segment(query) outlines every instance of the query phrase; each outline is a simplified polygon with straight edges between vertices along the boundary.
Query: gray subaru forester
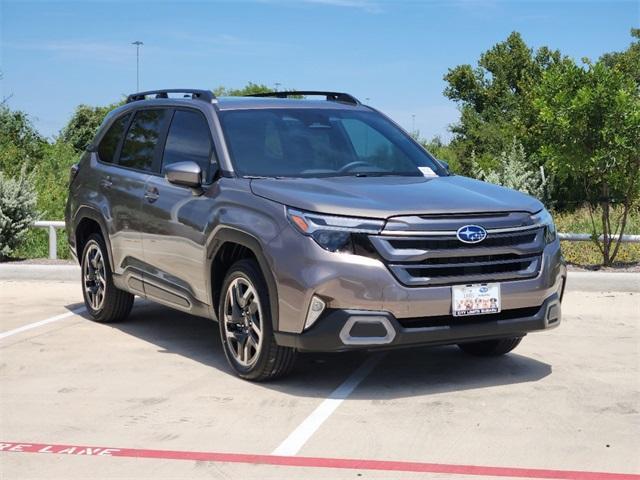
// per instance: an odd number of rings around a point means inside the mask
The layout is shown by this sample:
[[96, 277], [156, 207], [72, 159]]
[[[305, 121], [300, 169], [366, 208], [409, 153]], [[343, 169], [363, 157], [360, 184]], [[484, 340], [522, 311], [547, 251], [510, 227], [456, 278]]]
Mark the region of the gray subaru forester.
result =
[[244, 97], [216, 98], [210, 91], [182, 89], [141, 92], [129, 96], [126, 104], [110, 112], [78, 164], [72, 166], [66, 220], [69, 246], [81, 265], [82, 289], [87, 310], [97, 322], [114, 322], [127, 318], [136, 295], [188, 313], [217, 320], [226, 358], [238, 375], [249, 380], [269, 380], [291, 371], [297, 352], [389, 349], [406, 346], [456, 344], [467, 353], [487, 356], [504, 354], [515, 348], [527, 333], [559, 326], [566, 270], [552, 218], [538, 200], [515, 191], [449, 173], [447, 165], [435, 159], [388, 117], [345, 93], [308, 91], [280, 92]]

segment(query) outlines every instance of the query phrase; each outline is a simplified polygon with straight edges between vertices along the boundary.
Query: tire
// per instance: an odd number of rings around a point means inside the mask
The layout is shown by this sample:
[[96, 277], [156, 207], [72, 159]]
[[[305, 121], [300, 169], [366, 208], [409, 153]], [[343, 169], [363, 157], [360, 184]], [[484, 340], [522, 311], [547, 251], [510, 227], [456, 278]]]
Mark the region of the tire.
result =
[[517, 337], [511, 338], [473, 342], [458, 344], [458, 347], [466, 353], [477, 356], [498, 356], [506, 354], [510, 352], [520, 344], [522, 337]]
[[107, 249], [103, 237], [99, 234], [91, 234], [84, 246], [81, 259], [81, 277], [83, 297], [86, 309], [94, 320], [101, 323], [111, 323], [124, 320], [129, 314], [133, 305], [134, 295], [119, 289], [113, 284], [113, 279], [108, 258]]
[[238, 261], [231, 266], [223, 282], [218, 309], [219, 329], [224, 352], [228, 362], [240, 378], [253, 381], [265, 381], [284, 376], [291, 371], [295, 363], [296, 351], [292, 348], [280, 346], [276, 343], [270, 309], [270, 305], [267, 285], [257, 263], [249, 258]]

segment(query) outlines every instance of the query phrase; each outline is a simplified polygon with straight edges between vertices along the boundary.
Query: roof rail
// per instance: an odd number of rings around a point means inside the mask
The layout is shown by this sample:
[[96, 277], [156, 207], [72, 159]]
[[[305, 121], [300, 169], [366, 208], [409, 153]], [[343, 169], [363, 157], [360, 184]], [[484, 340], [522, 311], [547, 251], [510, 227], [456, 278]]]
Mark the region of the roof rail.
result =
[[126, 103], [142, 100], [145, 100], [147, 96], [155, 95], [155, 98], [169, 98], [168, 94], [171, 93], [184, 93], [186, 98], [189, 94], [193, 100], [202, 100], [208, 102], [212, 102], [216, 97], [210, 90], [186, 89], [164, 89], [162, 90], [154, 90], [141, 92], [130, 94], [127, 98]]
[[286, 98], [294, 96], [301, 96], [312, 95], [325, 96], [327, 101], [334, 101], [346, 103], [354, 105], [359, 105], [361, 104], [357, 98], [347, 93], [323, 91], [278, 91], [274, 92], [269, 92], [252, 94], [246, 96], [253, 97], [265, 97]]

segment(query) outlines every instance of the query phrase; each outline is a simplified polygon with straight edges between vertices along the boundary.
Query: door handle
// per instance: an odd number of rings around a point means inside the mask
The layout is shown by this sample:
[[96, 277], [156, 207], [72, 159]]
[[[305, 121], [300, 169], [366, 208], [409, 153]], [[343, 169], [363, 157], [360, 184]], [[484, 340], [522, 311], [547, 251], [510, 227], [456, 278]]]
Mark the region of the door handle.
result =
[[100, 181], [100, 185], [102, 189], [109, 190], [113, 186], [113, 182], [111, 181], [111, 177], [106, 177]]
[[150, 203], [152, 203], [156, 201], [159, 197], [159, 192], [157, 188], [155, 187], [151, 187], [145, 191], [144, 198]]

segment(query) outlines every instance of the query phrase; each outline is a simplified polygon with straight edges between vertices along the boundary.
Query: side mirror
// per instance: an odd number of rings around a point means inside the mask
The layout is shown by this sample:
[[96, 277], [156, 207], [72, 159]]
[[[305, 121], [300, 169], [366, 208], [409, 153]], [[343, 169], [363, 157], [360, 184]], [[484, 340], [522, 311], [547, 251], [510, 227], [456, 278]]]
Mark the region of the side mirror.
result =
[[450, 173], [450, 170], [449, 163], [443, 160], [440, 160], [438, 159], [439, 164], [449, 173]]
[[85, 145], [84, 150], [88, 152], [97, 152], [97, 147], [93, 143], [89, 143]]
[[194, 188], [200, 187], [202, 183], [202, 172], [200, 166], [196, 163], [192, 161], [186, 161], [182, 162], [179, 162], [168, 165], [165, 169], [165, 176], [168, 181], [173, 184]]

